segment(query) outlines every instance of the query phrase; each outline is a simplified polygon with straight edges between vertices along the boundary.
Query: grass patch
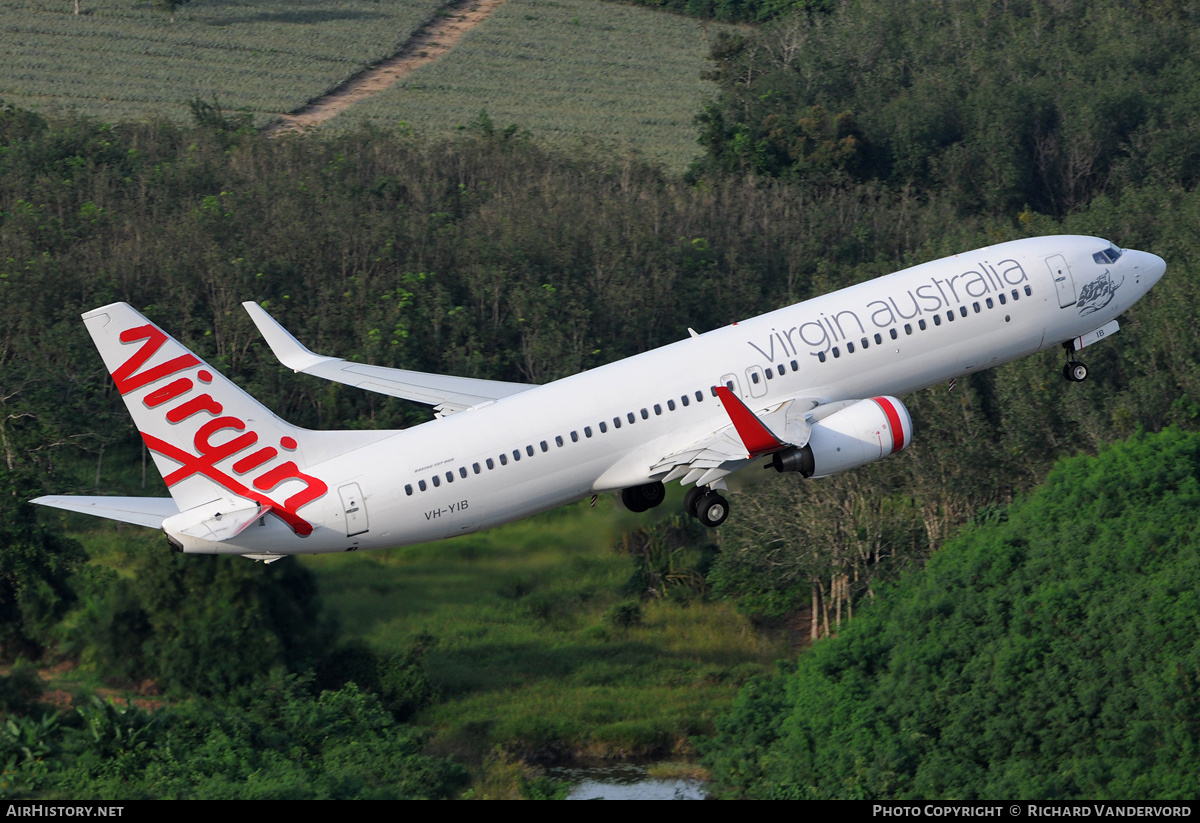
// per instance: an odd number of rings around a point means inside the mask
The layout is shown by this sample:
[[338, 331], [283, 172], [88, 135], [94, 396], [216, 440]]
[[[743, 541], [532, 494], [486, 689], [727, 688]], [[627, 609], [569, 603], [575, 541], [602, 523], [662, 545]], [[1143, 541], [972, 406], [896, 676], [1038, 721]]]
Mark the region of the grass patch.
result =
[[49, 113], [69, 109], [110, 122], [162, 118], [183, 122], [190, 119], [189, 100], [218, 98], [225, 110], [263, 115], [289, 112], [327, 91], [369, 64], [390, 55], [443, 6], [446, 0], [245, 0], [207, 0], [179, 8], [173, 20], [145, 0], [82, 0], [82, 13], [74, 16], [71, 2], [0, 0], [0, 27], [6, 47], [0, 50], [0, 100]]
[[738, 686], [790, 652], [786, 644], [762, 638], [732, 609], [720, 603], [641, 602], [639, 620], [612, 620], [611, 614], [632, 602], [625, 586], [633, 570], [630, 559], [611, 550], [629, 515], [606, 498], [594, 510], [584, 503], [484, 533], [438, 543], [365, 554], [316, 556], [302, 559], [318, 577], [326, 608], [339, 617], [345, 635], [362, 639], [381, 650], [401, 651], [422, 635], [435, 638], [424, 659], [440, 699], [416, 719], [439, 729], [434, 748], [478, 761], [497, 748], [515, 756], [536, 758], [688, 754], [688, 737], [709, 730], [712, 717], [731, 700]]
[[484, 23], [466, 34], [449, 54], [409, 75], [402, 83], [359, 103], [328, 125], [339, 129], [367, 120], [389, 127], [404, 122], [420, 133], [448, 133], [475, 122], [485, 109], [498, 130], [515, 123], [541, 140], [570, 148], [582, 145], [609, 153], [636, 152], [679, 172], [700, 152], [692, 121], [706, 97], [715, 95], [717, 87], [699, 76], [708, 66], [706, 55], [718, 31], [733, 29], [652, 10], [590, 0], [507, 0]]

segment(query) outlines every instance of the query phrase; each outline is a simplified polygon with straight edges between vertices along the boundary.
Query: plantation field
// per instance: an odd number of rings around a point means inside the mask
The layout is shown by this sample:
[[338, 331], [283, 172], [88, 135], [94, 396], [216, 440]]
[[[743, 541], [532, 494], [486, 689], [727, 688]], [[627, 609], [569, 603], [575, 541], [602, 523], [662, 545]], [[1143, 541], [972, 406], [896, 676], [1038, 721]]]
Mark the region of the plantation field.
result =
[[46, 113], [72, 109], [108, 122], [163, 117], [182, 122], [190, 116], [188, 101], [197, 98], [210, 102], [215, 96], [225, 110], [264, 115], [292, 111], [370, 64], [391, 54], [444, 5], [445, 0], [207, 0], [179, 8], [174, 21], [146, 0], [82, 0], [81, 15], [74, 16], [72, 0], [0, 0], [0, 100]]
[[652, 10], [592, 0], [507, 0], [480, 26], [466, 34], [454, 50], [435, 63], [419, 69], [396, 86], [359, 103], [327, 127], [347, 127], [365, 118], [380, 125], [395, 126], [402, 121], [422, 135], [449, 132], [476, 121], [484, 109], [498, 129], [514, 124], [531, 131], [536, 139], [568, 146], [591, 145], [622, 152], [630, 149], [679, 171], [699, 153], [693, 119], [715, 86], [699, 77], [708, 65], [705, 57], [718, 31], [732, 29]]
[[[501, 745], [512, 754], [571, 753], [589, 755], [688, 753], [687, 737], [710, 729], [711, 719], [731, 701], [739, 685], [791, 652], [786, 644], [761, 637], [727, 604], [672, 599], [641, 601], [627, 586], [635, 566], [629, 556], [612, 551], [621, 531], [648, 522], [603, 498], [593, 510], [584, 503], [488, 532], [433, 544], [365, 554], [323, 555], [301, 560], [316, 575], [325, 608], [340, 620], [344, 637], [361, 639], [380, 650], [402, 652], [424, 635], [429, 638], [426, 665], [440, 697], [417, 720], [438, 729], [435, 748], [467, 756]], [[678, 501], [670, 500], [662, 509], [676, 511]]]

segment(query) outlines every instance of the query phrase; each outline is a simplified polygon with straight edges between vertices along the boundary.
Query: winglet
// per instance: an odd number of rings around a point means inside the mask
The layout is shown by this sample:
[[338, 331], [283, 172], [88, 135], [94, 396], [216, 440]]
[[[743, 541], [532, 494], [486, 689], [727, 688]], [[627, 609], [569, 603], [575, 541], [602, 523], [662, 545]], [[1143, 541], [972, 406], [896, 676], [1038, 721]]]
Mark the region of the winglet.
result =
[[316, 354], [302, 344], [259, 305], [250, 300], [242, 304], [279, 361], [296, 372], [303, 372], [321, 363], [336, 362], [341, 359]]
[[736, 397], [727, 386], [716, 386], [714, 388], [750, 457], [757, 457], [784, 449], [788, 444], [780, 441], [741, 400]]

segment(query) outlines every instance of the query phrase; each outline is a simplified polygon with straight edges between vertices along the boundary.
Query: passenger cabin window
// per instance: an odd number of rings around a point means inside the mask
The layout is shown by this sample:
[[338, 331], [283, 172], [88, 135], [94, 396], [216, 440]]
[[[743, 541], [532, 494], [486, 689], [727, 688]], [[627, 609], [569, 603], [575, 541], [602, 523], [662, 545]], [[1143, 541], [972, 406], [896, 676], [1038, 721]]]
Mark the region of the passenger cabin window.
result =
[[698, 390], [694, 393], [697, 402], [703, 402], [703, 391]]
[[413, 493], [413, 488], [411, 484], [406, 484], [405, 489], [406, 495], [411, 496]]
[[621, 426], [621, 421], [619, 417], [615, 417], [614, 416], [613, 421], [614, 428], [618, 428], [618, 430]]
[[988, 297], [985, 302], [986, 302], [987, 308], [991, 309], [992, 308], [994, 307], [994, 302], [992, 298]]
[[486, 465], [489, 470], [493, 470], [495, 465], [493, 459], [487, 458], [485, 462]]
[[882, 338], [880, 334], [876, 333], [874, 336], [874, 340], [877, 345], [882, 343]]
[[890, 338], [894, 340], [898, 339], [898, 334], [895, 328], [891, 328], [889, 331]]
[[600, 433], [607, 433], [607, 424], [602, 421], [598, 425]]
[[[461, 477], [465, 479], [467, 476], [467, 470], [465, 466], [459, 468], [459, 473]], [[478, 471], [475, 472], [478, 473]]]
[[768, 379], [773, 379], [774, 375], [771, 367], [767, 367], [765, 370], [765, 374]]
[[904, 328], [906, 335], [911, 335], [912, 333], [912, 328], [911, 324], [905, 323]]
[[584, 431], [585, 433], [585, 437], [590, 438], [592, 437], [592, 432], [591, 427], [585, 427]]
[[687, 395], [683, 395], [682, 397], [681, 395], [681, 401], [684, 406], [688, 406], [690, 401]]
[[477, 475], [481, 473], [481, 468], [480, 463], [476, 462], [472, 464], [473, 473]]
[[824, 351], [819, 351], [817, 355], [819, 362], [826, 362], [826, 355]]
[[435, 474], [431, 479], [434, 487], [440, 487], [440, 478]]
[[964, 318], [968, 316], [968, 311], [966, 306], [960, 306], [959, 309], [960, 315]]
[[1026, 296], [1031, 296], [1032, 294], [1032, 290], [1030, 286], [1025, 284], [1024, 288], [1024, 292]]
[[635, 421], [635, 416], [633, 412], [629, 412], [628, 414], [627, 412], [627, 419], [630, 424], [633, 424]]
[[647, 408], [641, 408], [640, 413], [643, 420], [648, 419], [649, 415]]
[[839, 347], [835, 346], [832, 349], [832, 353], [834, 358], [836, 359], [840, 357]]
[[792, 360], [791, 362], [790, 360], [790, 365], [793, 372], [798, 371], [798, 365], [796, 360]]
[[847, 353], [853, 353], [855, 349], [854, 348], [854, 344], [851, 342], [847, 342], [846, 347]]
[[544, 440], [540, 441], [539, 445], [543, 453], [548, 452], [548, 443]]
[[759, 377], [757, 372], [751, 372], [751, 379], [753, 383], [757, 384], [760, 382]]
[[454, 473], [451, 471], [447, 471], [445, 474], [447, 483], [452, 483], [454, 480]]
[[942, 319], [940, 314], [936, 314], [933, 316], [934, 326], [941, 326]]
[[676, 405], [674, 400], [672, 399], [673, 400], [668, 400], [667, 406], [670, 411], [674, 411], [676, 409]]
[[564, 446], [564, 441], [562, 436], [556, 436], [555, 439], [556, 444], [559, 448]]
[[924, 319], [920, 319], [918, 322], [918, 328], [921, 330], [926, 330], [927, 326]]
[[660, 404], [654, 404], [653, 408], [656, 415], [662, 415], [662, 408]]
[[578, 435], [577, 431], [571, 431], [570, 435], [572, 442], [578, 442]]
[[501, 453], [499, 457], [500, 464], [503, 466], [507, 465], [508, 461], [506, 454]]
[[515, 463], [520, 461], [521, 457], [519, 449], [514, 449], [512, 453], [513, 458]]
[[866, 350], [869, 346], [869, 339], [865, 337], [860, 340], [863, 349]]
[[998, 293], [998, 299], [1001, 305], [1006, 305], [1006, 296], [1002, 293]]
[[427, 488], [426, 481], [422, 479], [418, 481], [418, 487], [423, 493]]

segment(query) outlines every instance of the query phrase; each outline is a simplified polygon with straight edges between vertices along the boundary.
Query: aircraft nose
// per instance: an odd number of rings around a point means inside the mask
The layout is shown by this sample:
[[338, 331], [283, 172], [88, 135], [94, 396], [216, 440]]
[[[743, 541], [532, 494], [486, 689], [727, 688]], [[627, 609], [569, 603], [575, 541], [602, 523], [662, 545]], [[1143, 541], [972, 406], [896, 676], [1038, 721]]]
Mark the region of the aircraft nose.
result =
[[1165, 274], [1166, 264], [1162, 258], [1149, 252], [1139, 252], [1136, 266], [1139, 278], [1146, 289], [1152, 288]]
[[1144, 291], [1149, 290], [1162, 278], [1166, 271], [1166, 260], [1148, 252], [1134, 252], [1134, 269], [1138, 282]]

